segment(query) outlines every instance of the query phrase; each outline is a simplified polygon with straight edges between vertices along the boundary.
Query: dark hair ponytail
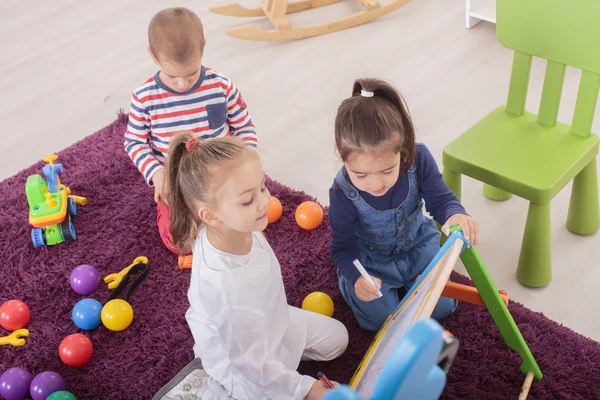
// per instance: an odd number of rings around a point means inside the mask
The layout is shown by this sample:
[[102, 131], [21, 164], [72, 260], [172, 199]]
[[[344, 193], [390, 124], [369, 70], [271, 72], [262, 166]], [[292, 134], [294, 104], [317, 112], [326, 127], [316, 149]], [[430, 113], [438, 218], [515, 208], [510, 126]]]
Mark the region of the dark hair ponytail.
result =
[[403, 169], [408, 169], [413, 162], [416, 149], [416, 142], [414, 128], [407, 105], [398, 91], [385, 81], [371, 78], [363, 78], [355, 81], [353, 85], [352, 96], [343, 101], [338, 110], [335, 121], [335, 136], [336, 146], [343, 161], [346, 161], [352, 152], [362, 152], [379, 149], [384, 145], [389, 146], [389, 150], [401, 153]]
[[211, 193], [222, 174], [228, 168], [222, 168], [224, 164], [234, 160], [248, 150], [241, 140], [235, 137], [218, 138], [199, 142], [191, 146], [190, 140], [198, 140], [190, 132], [184, 132], [176, 135], [171, 142], [166, 171], [167, 178], [166, 182], [168, 193], [167, 198], [171, 210], [170, 229], [174, 245], [182, 250], [190, 247], [203, 223], [198, 214], [198, 204], [203, 201], [207, 202], [212, 199]]

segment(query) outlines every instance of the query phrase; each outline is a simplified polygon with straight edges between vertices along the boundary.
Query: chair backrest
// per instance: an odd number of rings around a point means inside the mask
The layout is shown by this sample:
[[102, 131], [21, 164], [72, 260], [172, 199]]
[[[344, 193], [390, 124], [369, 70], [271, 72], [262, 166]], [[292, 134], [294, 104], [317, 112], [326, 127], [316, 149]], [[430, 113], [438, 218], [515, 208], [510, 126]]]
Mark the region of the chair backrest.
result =
[[497, 37], [502, 46], [515, 50], [506, 112], [523, 116], [533, 55], [548, 60], [538, 118], [538, 122], [550, 126], [555, 126], [561, 97], [566, 65], [583, 70], [581, 78], [571, 132], [579, 136], [586, 137], [590, 135], [600, 84], [600, 0], [497, 0]]

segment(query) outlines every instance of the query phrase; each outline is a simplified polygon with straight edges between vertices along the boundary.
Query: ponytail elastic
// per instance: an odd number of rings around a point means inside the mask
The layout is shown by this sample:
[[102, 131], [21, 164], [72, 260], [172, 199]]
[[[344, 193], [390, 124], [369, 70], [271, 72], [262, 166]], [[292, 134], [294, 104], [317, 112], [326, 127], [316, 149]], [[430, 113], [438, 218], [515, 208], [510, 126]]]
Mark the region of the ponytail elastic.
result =
[[190, 138], [186, 143], [185, 146], [187, 151], [190, 152], [191, 152], [200, 141], [201, 140], [195, 137], [194, 138]]

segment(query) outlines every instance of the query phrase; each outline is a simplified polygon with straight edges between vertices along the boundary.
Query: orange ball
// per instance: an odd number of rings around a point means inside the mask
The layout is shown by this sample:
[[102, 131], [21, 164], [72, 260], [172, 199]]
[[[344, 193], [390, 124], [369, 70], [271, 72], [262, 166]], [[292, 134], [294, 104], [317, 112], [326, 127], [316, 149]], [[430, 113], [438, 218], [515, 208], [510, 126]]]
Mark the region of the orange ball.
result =
[[268, 207], [267, 214], [268, 223], [271, 224], [278, 221], [282, 215], [283, 210], [281, 202], [276, 198], [272, 196], [271, 197], [270, 202]]
[[318, 204], [312, 201], [308, 201], [300, 204], [297, 209], [295, 214], [295, 218], [298, 225], [302, 228], [306, 230], [311, 230], [316, 228], [322, 223], [323, 219], [323, 211], [322, 207]]

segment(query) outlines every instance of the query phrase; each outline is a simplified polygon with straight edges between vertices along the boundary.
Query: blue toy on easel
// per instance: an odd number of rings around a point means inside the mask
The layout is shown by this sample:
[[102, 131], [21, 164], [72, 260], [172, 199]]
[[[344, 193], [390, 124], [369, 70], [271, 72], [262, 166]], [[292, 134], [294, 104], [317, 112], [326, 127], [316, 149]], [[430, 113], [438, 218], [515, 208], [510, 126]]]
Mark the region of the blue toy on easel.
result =
[[[449, 369], [458, 349], [458, 340], [444, 330], [439, 323], [430, 318], [417, 321], [409, 328], [399, 341], [380, 372], [372, 392], [366, 399], [371, 400], [392, 400], [409, 399], [430, 400], [439, 399], [446, 382], [446, 374]], [[322, 400], [364, 400], [360, 395], [348, 386], [344, 385], [330, 391]]]

